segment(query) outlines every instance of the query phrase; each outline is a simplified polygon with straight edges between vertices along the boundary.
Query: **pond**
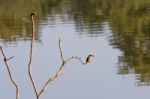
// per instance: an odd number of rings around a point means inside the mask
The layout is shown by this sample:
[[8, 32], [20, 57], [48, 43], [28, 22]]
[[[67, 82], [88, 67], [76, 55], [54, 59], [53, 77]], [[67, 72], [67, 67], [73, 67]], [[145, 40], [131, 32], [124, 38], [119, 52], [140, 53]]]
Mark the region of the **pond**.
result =
[[[0, 0], [0, 43], [7, 57], [15, 56], [11, 59], [8, 62], [11, 68], [13, 78], [18, 83], [20, 91], [20, 99], [36, 99], [36, 97], [30, 80], [28, 74], [28, 67], [32, 28], [30, 13], [36, 11], [37, 15], [34, 17], [35, 21], [35, 29], [36, 29], [34, 49], [32, 64], [32, 72], [38, 91], [39, 91], [49, 78], [55, 75], [57, 70], [60, 68], [62, 62], [59, 47], [59, 37], [61, 41], [64, 59], [67, 59], [73, 56], [80, 57], [85, 62], [88, 55], [91, 54], [95, 56], [93, 62], [85, 65], [81, 64], [81, 62], [77, 60], [71, 60], [65, 65], [59, 77], [50, 84], [42, 95], [40, 99], [48, 99], [52, 98], [57, 99], [126, 99], [150, 99], [150, 56], [150, 0], [71, 0], [6, 0]], [[7, 69], [4, 63], [2, 55], [0, 57], [0, 99], [15, 99], [15, 87], [11, 82], [8, 75]]]

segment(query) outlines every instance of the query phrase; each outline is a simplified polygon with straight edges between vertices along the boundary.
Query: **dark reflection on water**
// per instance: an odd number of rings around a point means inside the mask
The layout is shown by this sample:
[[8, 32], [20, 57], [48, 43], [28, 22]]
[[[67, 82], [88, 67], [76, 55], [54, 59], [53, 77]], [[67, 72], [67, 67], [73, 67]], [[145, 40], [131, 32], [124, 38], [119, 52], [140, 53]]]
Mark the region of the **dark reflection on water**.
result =
[[[125, 1], [119, 4], [116, 3], [114, 7], [119, 7], [119, 9], [112, 9], [112, 13], [113, 13], [110, 18], [111, 22], [110, 21], [113, 33], [111, 37], [110, 38], [110, 44], [116, 48], [120, 49], [122, 52], [122, 56], [119, 57], [119, 61], [118, 72], [120, 74], [129, 74], [133, 73], [137, 74], [137, 77], [138, 85], [149, 85], [150, 83], [150, 38], [150, 34], [149, 36], [150, 30], [150, 1], [141, 2], [143, 1], [141, 0], [132, 0], [130, 3]], [[120, 7], [118, 6], [121, 5]]]
[[[37, 24], [36, 25], [37, 30], [36, 39], [37, 41], [40, 40], [40, 34], [41, 28], [47, 25], [55, 26], [55, 20], [57, 19], [61, 20], [62, 24], [74, 24], [76, 29], [77, 35], [84, 35], [88, 37], [97, 37], [101, 35], [106, 23], [110, 26], [112, 33], [108, 39], [110, 43], [113, 47], [121, 50], [122, 54], [118, 60], [118, 73], [123, 75], [132, 73], [137, 74], [138, 85], [149, 85], [150, 83], [150, 33], [150, 1], [148, 0], [107, 0], [12, 0], [1, 0], [0, 3], [0, 37], [2, 41], [7, 42], [16, 42], [20, 40], [29, 40], [31, 35], [31, 24], [30, 20], [29, 13], [36, 10], [38, 14], [36, 20]], [[50, 20], [51, 23], [46, 22]], [[104, 35], [105, 37], [105, 32]]]

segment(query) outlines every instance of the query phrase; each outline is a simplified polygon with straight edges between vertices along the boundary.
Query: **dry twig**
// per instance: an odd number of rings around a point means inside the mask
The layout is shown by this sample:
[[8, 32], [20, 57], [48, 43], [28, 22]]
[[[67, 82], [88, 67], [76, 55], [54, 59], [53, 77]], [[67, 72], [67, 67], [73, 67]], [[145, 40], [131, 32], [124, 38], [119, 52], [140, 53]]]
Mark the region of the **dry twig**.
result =
[[13, 58], [14, 57], [11, 57], [7, 59], [5, 54], [1, 46], [0, 48], [1, 52], [4, 58], [4, 62], [7, 68], [8, 73], [9, 75], [9, 77], [14, 86], [15, 86], [16, 90], [16, 99], [19, 99], [19, 87], [15, 80], [13, 79], [12, 74], [10, 67], [7, 62], [9, 60]]
[[[29, 57], [28, 70], [28, 74], [30, 78], [35, 94], [37, 99], [40, 99], [40, 97], [45, 91], [49, 84], [58, 78], [60, 73], [63, 69], [63, 68], [67, 62], [68, 62], [73, 59], [77, 59], [78, 60], [84, 65], [87, 63], [84, 63], [80, 57], [71, 57], [65, 60], [63, 56], [63, 51], [61, 45], [61, 41], [59, 38], [59, 47], [60, 55], [62, 62], [61, 66], [60, 67], [56, 72], [56, 74], [48, 79], [40, 91], [38, 93], [38, 90], [36, 86], [35, 82], [32, 76], [32, 65], [33, 51], [34, 47], [35, 33], [35, 28], [34, 19], [34, 15], [36, 15], [35, 11], [34, 13], [31, 13], [32, 29], [32, 35], [30, 49]], [[19, 99], [19, 89], [18, 85], [14, 79], [13, 79], [10, 67], [7, 62], [9, 60], [13, 58], [13, 56], [9, 58], [6, 58], [6, 56], [1, 46], [0, 48], [1, 52], [4, 58], [5, 65], [6, 65], [9, 76], [9, 77], [11, 81], [14, 85], [16, 89], [16, 99]]]
[[63, 68], [67, 62], [68, 62], [73, 59], [78, 59], [83, 65], [87, 64], [85, 63], [80, 59], [82, 58], [77, 57], [73, 57], [69, 58], [66, 60], [64, 59], [63, 54], [62, 48], [61, 45], [61, 41], [59, 38], [59, 46], [60, 54], [62, 61], [62, 63], [60, 67], [57, 71], [55, 75], [48, 79], [47, 81], [40, 92], [39, 92], [38, 96], [40, 97], [44, 92], [49, 84], [58, 78], [60, 73], [63, 69]]
[[61, 66], [60, 67], [57, 71], [56, 74], [48, 79], [40, 91], [38, 92], [36, 85], [32, 76], [32, 72], [31, 69], [32, 65], [31, 67], [33, 53], [34, 39], [35, 34], [35, 30], [34, 27], [35, 29], [34, 24], [34, 17], [35, 13], [33, 13], [31, 14], [32, 22], [32, 35], [31, 44], [30, 53], [30, 57], [28, 67], [28, 73], [34, 89], [34, 91], [36, 95], [37, 99], [40, 99], [40, 97], [45, 91], [48, 85], [59, 77], [59, 75], [66, 63], [73, 59], [78, 59], [83, 65], [87, 64], [85, 63], [81, 60], [82, 59], [78, 57], [74, 57], [68, 58], [66, 61], [63, 56], [63, 51], [61, 45], [61, 41], [59, 38], [59, 45], [60, 55], [62, 62]]
[[32, 85], [34, 89], [34, 91], [36, 95], [37, 99], [38, 99], [38, 91], [36, 85], [32, 76], [32, 67], [31, 63], [32, 63], [33, 52], [34, 44], [35, 32], [35, 28], [34, 19], [34, 15], [37, 13], [33, 12], [35, 13], [31, 13], [32, 29], [32, 36], [30, 48], [30, 54], [28, 66], [28, 74], [32, 83]]

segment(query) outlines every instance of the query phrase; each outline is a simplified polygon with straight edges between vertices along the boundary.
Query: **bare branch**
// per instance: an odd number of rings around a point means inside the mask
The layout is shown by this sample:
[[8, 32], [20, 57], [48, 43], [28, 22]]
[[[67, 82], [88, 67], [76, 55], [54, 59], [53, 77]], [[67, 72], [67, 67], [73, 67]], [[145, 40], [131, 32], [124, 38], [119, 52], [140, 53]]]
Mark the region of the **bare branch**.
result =
[[86, 65], [86, 63], [82, 61], [83, 60], [79, 57], [70, 57], [72, 58], [68, 58], [65, 62], [67, 62], [73, 59], [76, 59], [80, 61], [82, 65]]
[[10, 67], [7, 62], [9, 59], [11, 59], [11, 58], [7, 59], [5, 54], [1, 46], [0, 48], [1, 52], [4, 58], [5, 65], [6, 65], [9, 76], [10, 79], [14, 86], [15, 86], [16, 90], [16, 99], [19, 99], [19, 87], [15, 80], [13, 79]]
[[61, 67], [58, 69], [55, 75], [47, 80], [44, 86], [43, 86], [41, 91], [39, 92], [38, 97], [40, 97], [44, 92], [47, 87], [50, 83], [51, 82], [55, 80], [56, 78], [57, 80], [57, 76], [58, 77], [66, 62], [65, 61], [63, 57], [63, 52], [61, 46], [61, 40], [59, 38], [59, 46], [60, 54], [62, 61]]
[[28, 74], [32, 83], [32, 85], [34, 89], [34, 91], [36, 95], [37, 98], [38, 96], [38, 91], [36, 85], [32, 76], [32, 67], [31, 62], [32, 64], [33, 50], [34, 45], [35, 31], [34, 19], [34, 15], [37, 13], [33, 13], [31, 14], [32, 28], [32, 36], [30, 48], [30, 54], [28, 66]]
[[58, 78], [60, 73], [63, 68], [65, 64], [62, 63], [61, 67], [57, 70], [56, 74], [47, 80], [47, 81], [40, 92], [39, 92], [38, 96], [40, 97], [44, 92], [49, 84]]
[[58, 78], [60, 73], [63, 69], [63, 68], [67, 62], [68, 62], [73, 59], [78, 59], [83, 65], [87, 64], [85, 63], [80, 59], [82, 58], [74, 57], [69, 58], [66, 60], [64, 60], [63, 56], [63, 52], [61, 46], [61, 41], [59, 38], [59, 44], [60, 54], [62, 61], [62, 63], [60, 67], [57, 71], [55, 75], [48, 79], [44, 86], [43, 86], [41, 91], [39, 92], [38, 97], [40, 97], [44, 92], [49, 84]]
[[15, 57], [13, 56], [9, 58], [8, 57], [7, 61]]
[[63, 52], [61, 46], [61, 41], [59, 37], [59, 46], [60, 54], [62, 55], [60, 55], [63, 62], [65, 62], [64, 58], [63, 57]]
[[32, 68], [31, 70], [32, 65], [31, 67], [33, 53], [34, 39], [35, 35], [34, 22], [34, 17], [35, 13], [33, 13], [31, 14], [32, 24], [32, 35], [31, 44], [30, 53], [30, 57], [28, 67], [28, 73], [34, 89], [34, 91], [36, 95], [37, 99], [40, 99], [40, 97], [44, 92], [49, 84], [58, 78], [60, 73], [63, 69], [63, 68], [67, 62], [71, 60], [72, 59], [78, 59], [83, 65], [87, 64], [85, 63], [81, 60], [81, 58], [76, 57], [72, 57], [66, 60], [65, 60], [63, 56], [63, 52], [61, 46], [61, 41], [59, 37], [59, 45], [60, 55], [62, 62], [61, 66], [60, 67], [57, 71], [55, 75], [48, 79], [42, 88], [40, 92], [39, 90], [39, 94], [37, 88], [32, 76], [32, 70], [31, 72]]

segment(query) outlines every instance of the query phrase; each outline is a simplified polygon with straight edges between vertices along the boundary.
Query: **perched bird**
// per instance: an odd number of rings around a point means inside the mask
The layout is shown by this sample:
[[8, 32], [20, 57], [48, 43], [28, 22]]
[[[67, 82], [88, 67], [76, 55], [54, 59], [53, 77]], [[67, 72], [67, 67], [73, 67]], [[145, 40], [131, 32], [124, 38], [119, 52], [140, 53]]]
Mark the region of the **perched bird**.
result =
[[86, 64], [91, 63], [93, 61], [94, 55], [89, 55], [86, 60]]

